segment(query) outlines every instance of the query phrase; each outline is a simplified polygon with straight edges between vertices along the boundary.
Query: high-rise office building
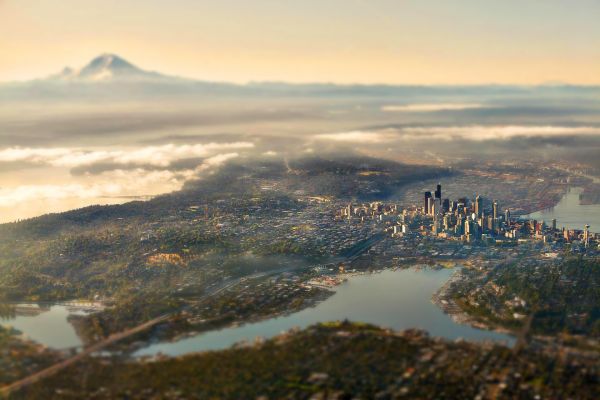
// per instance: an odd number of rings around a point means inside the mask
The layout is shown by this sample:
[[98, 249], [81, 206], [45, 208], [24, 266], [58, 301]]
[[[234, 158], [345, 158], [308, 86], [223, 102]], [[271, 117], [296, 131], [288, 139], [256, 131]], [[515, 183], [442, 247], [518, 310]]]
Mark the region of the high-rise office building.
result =
[[584, 246], [587, 248], [589, 245], [589, 241], [590, 233], [589, 231], [590, 225], [586, 224], [585, 226], [583, 239], [584, 243]]
[[498, 217], [498, 204], [497, 200], [494, 200], [492, 206], [492, 216], [495, 221]]
[[437, 199], [441, 199], [442, 195], [442, 192], [441, 185], [442, 184], [438, 183], [435, 193], [435, 198]]
[[483, 214], [483, 198], [479, 195], [477, 195], [475, 199], [474, 210], [474, 211], [477, 216], [477, 217], [481, 217]]
[[511, 214], [509, 209], [507, 208], [505, 211], [505, 223], [508, 224], [510, 223]]
[[495, 229], [495, 220], [492, 215], [489, 215], [487, 218], [487, 228], [489, 232], [493, 232]]
[[451, 200], [450, 208], [452, 212], [453, 212], [457, 211], [458, 207], [458, 202], [453, 200], [452, 202]]
[[430, 214], [437, 218], [438, 215], [441, 214], [441, 205], [439, 200], [430, 198], [431, 207], [431, 211]]
[[432, 195], [430, 191], [426, 191], [424, 195], [424, 211], [427, 215], [429, 213], [430, 203], [429, 204], [429, 199], [431, 199]]
[[464, 233], [464, 220], [462, 214], [459, 214], [457, 218], [457, 220], [455, 228], [455, 233], [458, 235], [463, 235]]
[[449, 214], [445, 214], [443, 218], [443, 227], [445, 231], [448, 231], [450, 229], [451, 223], [450, 216]]
[[557, 221], [556, 219], [552, 219], [552, 230], [553, 232], [556, 231], [557, 225]]
[[442, 209], [444, 213], [446, 213], [450, 211], [450, 200], [446, 198], [442, 202]]

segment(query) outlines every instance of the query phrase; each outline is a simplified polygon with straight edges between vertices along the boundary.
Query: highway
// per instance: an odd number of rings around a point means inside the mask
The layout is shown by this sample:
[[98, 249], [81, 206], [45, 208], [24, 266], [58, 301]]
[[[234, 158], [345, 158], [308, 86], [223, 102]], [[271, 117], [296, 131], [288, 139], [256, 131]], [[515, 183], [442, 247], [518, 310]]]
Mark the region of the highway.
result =
[[[85, 348], [75, 355], [49, 367], [20, 380], [16, 381], [9, 385], [0, 388], [0, 397], [7, 397], [12, 393], [28, 385], [32, 384], [50, 376], [74, 364], [88, 356], [103, 349], [108, 346], [116, 342], [141, 332], [167, 320], [179, 311], [159, 316], [127, 330], [113, 334], [98, 342]], [[227, 283], [210, 293], [203, 296], [198, 300], [202, 301], [205, 300], [222, 292], [236, 285], [241, 282], [242, 278], [239, 278]]]

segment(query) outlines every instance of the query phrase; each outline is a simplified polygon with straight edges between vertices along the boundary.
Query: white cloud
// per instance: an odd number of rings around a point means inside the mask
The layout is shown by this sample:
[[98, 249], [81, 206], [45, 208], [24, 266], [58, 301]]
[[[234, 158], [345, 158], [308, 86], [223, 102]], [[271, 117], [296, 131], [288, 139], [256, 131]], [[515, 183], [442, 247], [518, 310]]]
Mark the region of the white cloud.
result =
[[212, 157], [208, 158], [199, 166], [193, 170], [193, 174], [188, 175], [189, 178], [196, 177], [198, 176], [198, 174], [207, 170], [220, 166], [231, 159], [238, 157], [240, 155], [237, 153], [228, 153], [224, 154], [219, 154]]
[[74, 199], [89, 199], [89, 203], [103, 202], [99, 199], [106, 197], [119, 197], [149, 195], [154, 195], [179, 190], [186, 181], [200, 177], [239, 155], [238, 153], [225, 153], [214, 155], [205, 159], [202, 164], [195, 168], [181, 171], [159, 170], [149, 170], [142, 168], [138, 168], [131, 170], [116, 169], [92, 176], [82, 176], [74, 179], [72, 183], [56, 184], [22, 185], [11, 187], [0, 187], [0, 208], [14, 207], [16, 205], [30, 204], [34, 207], [39, 207], [46, 202], [60, 201]]
[[61, 148], [25, 148], [13, 147], [0, 150], [0, 162], [28, 162], [38, 164], [43, 164], [58, 167], [66, 167], [71, 168], [91, 165], [98, 163], [111, 163], [123, 165], [131, 164], [136, 165], [149, 165], [159, 167], [167, 167], [175, 161], [188, 158], [205, 157], [223, 150], [244, 149], [254, 148], [254, 144], [250, 142], [233, 142], [231, 143], [216, 143], [185, 145], [168, 144], [159, 146], [150, 146], [138, 148], [114, 150], [92, 150]]
[[41, 163], [48, 160], [58, 159], [69, 154], [70, 150], [65, 148], [26, 148], [13, 147], [0, 150], [0, 162], [31, 161], [29, 162]]
[[382, 111], [387, 112], [424, 112], [447, 111], [454, 111], [459, 110], [474, 109], [485, 108], [485, 106], [481, 104], [475, 103], [431, 103], [429, 104], [425, 103], [423, 104], [390, 105], [382, 106], [381, 109]]
[[384, 131], [350, 131], [348, 132], [330, 133], [314, 135], [314, 138], [318, 140], [340, 142], [357, 143], [370, 144], [384, 142], [394, 138], [389, 136], [389, 134]]
[[459, 139], [476, 141], [495, 140], [507, 140], [516, 137], [540, 137], [574, 135], [600, 135], [600, 128], [592, 127], [539, 126], [520, 126], [516, 125], [502, 126], [486, 126], [473, 125], [469, 126], [426, 127], [408, 127], [398, 130], [399, 139], [410, 140], [450, 140]]
[[395, 129], [387, 129], [371, 131], [355, 131], [321, 134], [313, 136], [317, 140], [352, 143], [364, 145], [416, 140], [440, 141], [463, 140], [477, 141], [496, 140], [506, 140], [517, 137], [539, 137], [581, 135], [600, 135], [600, 127], [537, 126], [521, 126], [517, 125], [497, 126], [468, 125], [468, 126], [407, 127]]
[[76, 182], [64, 184], [21, 185], [14, 187], [6, 187], [0, 188], [0, 207], [8, 207], [29, 202], [38, 202], [60, 200], [75, 198], [84, 199], [95, 199], [105, 197], [134, 196], [141, 195], [151, 195], [179, 189], [185, 180], [184, 175], [178, 174], [168, 171], [148, 171], [141, 169], [130, 171], [117, 170], [104, 173], [94, 178], [93, 182]]

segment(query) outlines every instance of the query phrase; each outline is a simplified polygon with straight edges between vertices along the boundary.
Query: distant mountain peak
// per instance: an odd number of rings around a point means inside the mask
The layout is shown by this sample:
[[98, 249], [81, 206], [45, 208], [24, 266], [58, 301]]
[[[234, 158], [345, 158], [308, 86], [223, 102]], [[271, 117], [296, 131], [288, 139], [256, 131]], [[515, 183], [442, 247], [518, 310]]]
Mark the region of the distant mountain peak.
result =
[[157, 73], [146, 71], [137, 67], [123, 58], [115, 54], [109, 53], [104, 53], [92, 59], [88, 64], [77, 71], [69, 67], [65, 67], [62, 72], [50, 78], [67, 81], [79, 81], [92, 82], [132, 80], [136, 81], [161, 78], [163, 76]]
[[108, 53], [105, 53], [100, 55], [95, 58], [87, 65], [81, 71], [90, 70], [104, 69], [113, 70], [121, 69], [140, 70], [132, 64], [117, 55]]
[[130, 77], [144, 75], [146, 72], [136, 67], [124, 59], [114, 54], [106, 53], [100, 55], [92, 60], [77, 73], [79, 79], [90, 80], [95, 81], [110, 80], [126, 75]]

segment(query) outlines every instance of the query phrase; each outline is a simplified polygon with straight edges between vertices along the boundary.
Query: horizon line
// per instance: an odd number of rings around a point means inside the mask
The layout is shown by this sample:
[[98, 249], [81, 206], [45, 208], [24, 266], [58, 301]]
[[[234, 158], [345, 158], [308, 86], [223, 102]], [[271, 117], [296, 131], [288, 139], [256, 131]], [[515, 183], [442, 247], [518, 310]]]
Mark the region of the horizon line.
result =
[[[592, 83], [578, 83], [560, 80], [548, 80], [540, 82], [528, 83], [523, 83], [507, 82], [503, 83], [492, 81], [474, 83], [446, 82], [442, 83], [438, 82], [417, 82], [413, 83], [397, 82], [384, 82], [372, 81], [368, 82], [352, 81], [344, 82], [346, 81], [316, 80], [297, 81], [291, 80], [260, 80], [256, 79], [240, 80], [224, 80], [205, 78], [198, 78], [169, 73], [140, 67], [136, 64], [128, 59], [114, 52], [106, 51], [93, 57], [85, 64], [79, 68], [74, 68], [67, 65], [63, 66], [60, 70], [42, 76], [29, 78], [9, 80], [0, 80], [0, 85], [13, 84], [21, 84], [34, 83], [46, 80], [66, 69], [71, 69], [75, 71], [79, 71], [87, 66], [93, 61], [99, 58], [107, 56], [114, 56], [130, 64], [135, 68], [143, 72], [159, 74], [167, 78], [179, 79], [194, 82], [205, 82], [225, 84], [240, 86], [249, 86], [255, 84], [279, 84], [303, 86], [315, 85], [348, 87], [357, 86], [371, 87], [375, 86], [396, 87], [481, 87], [485, 86], [508, 87], [585, 87], [589, 88], [600, 87], [600, 81]], [[97, 83], [108, 83], [111, 81], [105, 82], [100, 81]]]

